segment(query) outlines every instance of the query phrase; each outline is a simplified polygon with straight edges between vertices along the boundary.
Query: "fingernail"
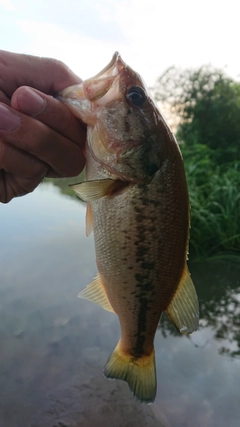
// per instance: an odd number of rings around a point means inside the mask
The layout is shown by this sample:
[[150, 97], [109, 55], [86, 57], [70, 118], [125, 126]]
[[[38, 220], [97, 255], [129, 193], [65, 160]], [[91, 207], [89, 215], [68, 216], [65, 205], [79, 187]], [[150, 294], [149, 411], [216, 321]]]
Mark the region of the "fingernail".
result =
[[16, 129], [20, 124], [21, 123], [21, 119], [19, 115], [9, 108], [3, 104], [0, 104], [0, 129], [6, 131], [12, 131]]
[[45, 110], [46, 106], [46, 100], [40, 96], [40, 95], [30, 88], [24, 88], [24, 91], [20, 92], [17, 96], [17, 99], [19, 110], [24, 113], [30, 116], [34, 117], [40, 114]]

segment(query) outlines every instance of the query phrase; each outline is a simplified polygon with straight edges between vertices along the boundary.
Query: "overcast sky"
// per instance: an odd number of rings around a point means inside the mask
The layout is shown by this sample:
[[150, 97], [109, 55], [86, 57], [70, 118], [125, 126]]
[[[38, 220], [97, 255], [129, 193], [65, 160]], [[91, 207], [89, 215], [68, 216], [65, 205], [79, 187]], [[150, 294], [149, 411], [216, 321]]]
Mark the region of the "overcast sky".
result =
[[174, 64], [183, 67], [193, 67], [211, 63], [212, 65], [223, 68], [233, 77], [240, 76], [240, 65], [239, 48], [240, 36], [239, 13], [240, 5], [239, 0], [204, 0], [198, 1], [188, 0], [70, 0], [0, 0], [0, 48], [11, 51], [58, 58], [65, 62], [79, 75], [83, 78], [88, 78], [102, 69], [110, 60], [114, 52], [118, 50], [125, 61], [133, 68], [140, 73], [148, 85], [153, 85], [158, 76], [168, 67]]

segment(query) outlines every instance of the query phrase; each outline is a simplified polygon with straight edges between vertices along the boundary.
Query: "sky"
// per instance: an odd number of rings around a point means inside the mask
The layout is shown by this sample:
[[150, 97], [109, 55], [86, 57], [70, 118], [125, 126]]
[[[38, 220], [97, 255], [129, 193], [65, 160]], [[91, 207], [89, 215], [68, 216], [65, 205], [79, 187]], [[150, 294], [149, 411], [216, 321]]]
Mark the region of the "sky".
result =
[[124, 61], [141, 74], [148, 86], [153, 86], [157, 78], [170, 66], [175, 65], [179, 67], [198, 67], [204, 64], [211, 64], [216, 67], [224, 68], [229, 75], [235, 78], [240, 78], [239, 42], [240, 38], [239, 13], [239, 0], [204, 0], [200, 1], [188, 0], [67, 0], [0, 0], [0, 49], [16, 52], [48, 57], [53, 57], [63, 61], [77, 74], [83, 79], [91, 77], [102, 69], [110, 61], [114, 51], [119, 51]]

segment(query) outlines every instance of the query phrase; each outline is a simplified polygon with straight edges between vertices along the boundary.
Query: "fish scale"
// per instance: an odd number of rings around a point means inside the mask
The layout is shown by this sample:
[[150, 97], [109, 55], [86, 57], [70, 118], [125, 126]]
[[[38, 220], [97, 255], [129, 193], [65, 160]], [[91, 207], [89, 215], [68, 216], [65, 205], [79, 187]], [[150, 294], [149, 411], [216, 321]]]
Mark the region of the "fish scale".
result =
[[140, 76], [123, 62], [119, 54], [115, 54], [109, 65], [101, 72], [79, 85], [68, 88], [60, 94], [60, 98], [76, 116], [81, 118], [88, 126], [88, 137], [86, 151], [86, 182], [71, 186], [80, 197], [88, 202], [86, 225], [87, 235], [92, 229], [94, 234], [98, 275], [78, 296], [97, 303], [107, 310], [115, 312], [118, 316], [121, 328], [121, 335], [118, 343], [107, 363], [104, 370], [105, 375], [110, 378], [125, 380], [136, 397], [143, 402], [153, 402], [156, 394], [156, 375], [154, 345], [154, 338], [161, 314], [165, 311], [181, 333], [190, 333], [198, 327], [198, 299], [186, 264], [189, 235], [189, 204], [187, 186], [181, 153], [173, 135], [151, 98]]
[[[188, 219], [184, 208], [181, 215], [180, 207], [186, 206], [182, 202], [176, 213], [176, 206], [175, 199], [179, 193], [184, 193], [175, 185], [174, 166], [168, 179], [167, 203], [166, 204], [161, 193], [165, 194], [164, 185], [166, 178], [165, 171], [157, 173], [150, 185], [135, 185], [114, 198], [105, 197], [92, 202], [95, 241], [97, 265], [106, 289], [110, 303], [120, 319], [122, 334], [122, 346], [125, 351], [129, 351], [134, 356], [140, 356], [153, 350], [153, 339], [161, 314], [166, 308], [179, 282], [185, 264], [186, 254], [182, 250], [178, 268], [175, 262], [175, 277], [170, 270], [169, 265], [166, 261], [169, 256], [174, 256], [175, 249], [181, 241], [186, 241], [188, 230]], [[176, 229], [169, 241], [169, 225], [177, 221], [181, 223]], [[174, 204], [169, 202], [168, 192], [174, 192]], [[131, 283], [131, 289], [135, 290], [134, 294], [127, 292], [127, 283]], [[160, 288], [161, 299], [157, 300]], [[139, 337], [144, 335], [139, 346]], [[116, 247], [112, 251], [113, 243]], [[95, 173], [94, 179], [98, 178]], [[151, 316], [147, 315], [151, 311]]]

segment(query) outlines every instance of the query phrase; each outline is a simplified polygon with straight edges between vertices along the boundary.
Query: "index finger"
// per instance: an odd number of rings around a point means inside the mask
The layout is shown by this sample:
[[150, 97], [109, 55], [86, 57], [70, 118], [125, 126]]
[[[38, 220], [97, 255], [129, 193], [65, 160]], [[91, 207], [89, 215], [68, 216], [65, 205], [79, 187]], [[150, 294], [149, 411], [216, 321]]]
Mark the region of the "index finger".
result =
[[18, 54], [0, 50], [0, 90], [4, 90], [4, 93], [10, 98], [16, 89], [21, 86], [30, 86], [48, 94], [52, 94], [63, 89], [68, 86], [75, 84], [80, 83], [81, 79], [74, 73], [62, 62], [55, 59], [45, 58], [22, 54]]
[[[86, 140], [86, 126], [76, 118], [64, 104], [53, 97], [31, 88], [23, 86], [17, 89], [14, 93], [11, 100], [11, 106], [15, 109], [29, 116], [35, 117], [38, 120], [77, 144], [83, 148]], [[41, 110], [39, 110], [39, 101], [41, 101]]]

